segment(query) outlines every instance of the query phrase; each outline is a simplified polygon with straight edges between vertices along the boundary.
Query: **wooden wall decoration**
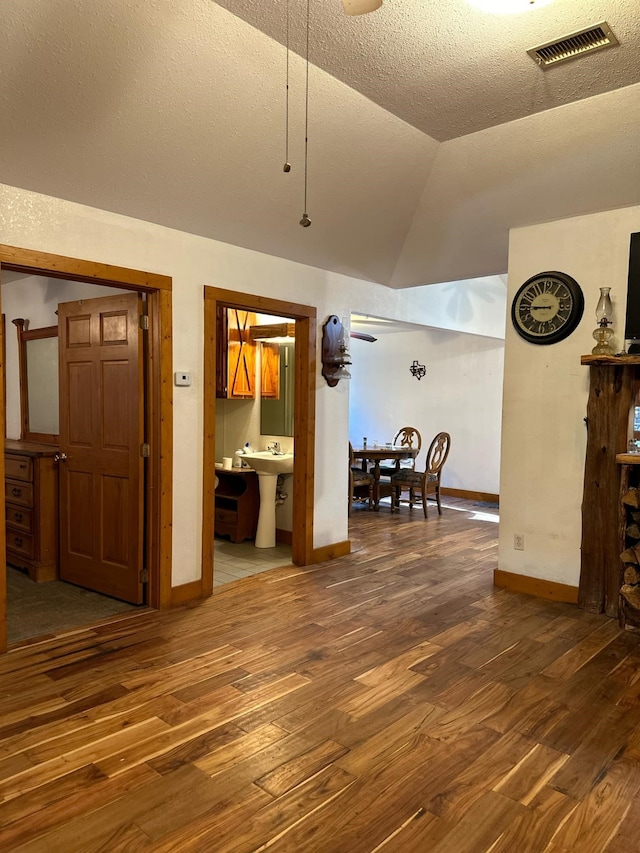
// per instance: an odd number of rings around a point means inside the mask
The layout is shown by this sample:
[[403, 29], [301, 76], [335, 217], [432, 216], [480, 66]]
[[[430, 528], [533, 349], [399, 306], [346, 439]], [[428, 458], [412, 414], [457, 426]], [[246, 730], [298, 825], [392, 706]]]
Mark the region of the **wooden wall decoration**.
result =
[[339, 318], [335, 315], [331, 315], [323, 325], [322, 348], [322, 374], [330, 387], [335, 387], [342, 378], [351, 378], [346, 366], [351, 364], [350, 356], [347, 349], [344, 328]]

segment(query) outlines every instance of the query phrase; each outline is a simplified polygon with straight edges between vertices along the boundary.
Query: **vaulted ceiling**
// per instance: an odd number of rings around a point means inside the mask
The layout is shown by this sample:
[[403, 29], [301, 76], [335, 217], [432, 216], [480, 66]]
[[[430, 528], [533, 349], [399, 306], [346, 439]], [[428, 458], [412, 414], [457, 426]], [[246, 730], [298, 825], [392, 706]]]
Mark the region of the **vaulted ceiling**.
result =
[[[289, 172], [284, 174], [287, 0], [180, 0], [55, 0], [4, 0], [0, 68], [0, 181], [360, 278], [402, 287], [503, 273], [507, 269], [508, 228], [640, 202], [640, 62], [640, 4], [635, 0], [561, 0], [517, 14], [495, 15], [479, 11], [464, 0], [387, 0], [375, 14], [344, 17], [340, 0], [310, 0], [309, 56], [308, 211], [313, 226], [302, 229], [298, 223], [304, 210], [306, 0], [289, 0]], [[542, 71], [527, 54], [526, 49], [606, 20], [621, 44]]]

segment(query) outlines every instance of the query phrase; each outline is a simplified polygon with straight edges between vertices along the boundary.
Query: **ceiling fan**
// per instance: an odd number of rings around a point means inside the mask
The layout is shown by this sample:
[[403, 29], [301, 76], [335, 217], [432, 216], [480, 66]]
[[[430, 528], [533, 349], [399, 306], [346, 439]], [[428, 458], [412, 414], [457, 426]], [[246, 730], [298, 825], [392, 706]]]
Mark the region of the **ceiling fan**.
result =
[[355, 16], [370, 13], [380, 8], [382, 4], [383, 0], [342, 0], [344, 11], [346, 15]]

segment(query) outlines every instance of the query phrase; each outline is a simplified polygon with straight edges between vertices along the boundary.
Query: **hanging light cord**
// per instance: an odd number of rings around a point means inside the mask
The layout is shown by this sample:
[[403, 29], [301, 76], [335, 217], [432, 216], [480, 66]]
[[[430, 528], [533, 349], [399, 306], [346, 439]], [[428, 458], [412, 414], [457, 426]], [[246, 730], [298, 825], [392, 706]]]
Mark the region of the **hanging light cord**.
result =
[[299, 224], [304, 227], [309, 227], [311, 223], [307, 213], [307, 194], [308, 172], [308, 118], [309, 96], [309, 33], [310, 11], [310, 0], [307, 0], [306, 33], [306, 73], [305, 96], [305, 138], [304, 161], [304, 212]]
[[286, 173], [290, 172], [291, 168], [289, 161], [289, 94], [290, 72], [290, 0], [287, 0], [286, 13], [286, 87], [285, 110], [285, 162], [282, 170]]

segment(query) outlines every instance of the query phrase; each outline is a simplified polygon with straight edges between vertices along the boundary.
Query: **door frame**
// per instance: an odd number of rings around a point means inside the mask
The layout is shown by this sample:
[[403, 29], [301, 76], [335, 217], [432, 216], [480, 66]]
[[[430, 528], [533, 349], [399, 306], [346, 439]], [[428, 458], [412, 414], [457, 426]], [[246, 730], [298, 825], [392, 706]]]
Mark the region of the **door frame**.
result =
[[[148, 569], [147, 605], [158, 610], [172, 606], [171, 576], [172, 572], [172, 479], [173, 475], [172, 362], [172, 279], [168, 276], [96, 262], [0, 244], [0, 277], [3, 269], [30, 274], [41, 274], [53, 279], [75, 280], [129, 290], [147, 294], [149, 321], [149, 343], [144, 356], [144, 367], [146, 374], [145, 416], [148, 425], [147, 436], [150, 447], [150, 456], [147, 461], [145, 489], [145, 563]], [[7, 650], [6, 619], [6, 571], [0, 575], [0, 653]], [[0, 552], [5, 559], [6, 536], [4, 494], [3, 489], [0, 495]], [[2, 405], [0, 416], [0, 435], [5, 436], [5, 409]], [[0, 456], [0, 481], [4, 483], [4, 452]], [[4, 364], [0, 373], [0, 384], [4, 385]], [[4, 387], [0, 387], [0, 394], [4, 396]]]
[[295, 565], [304, 566], [313, 563], [314, 458], [315, 454], [315, 413], [317, 324], [315, 307], [213, 287], [204, 286], [204, 427], [203, 464], [202, 573], [203, 595], [211, 595], [213, 590], [214, 548], [215, 454], [216, 402], [216, 318], [218, 305], [245, 310], [290, 317], [295, 320], [295, 340], [294, 447], [293, 500], [292, 560]]

